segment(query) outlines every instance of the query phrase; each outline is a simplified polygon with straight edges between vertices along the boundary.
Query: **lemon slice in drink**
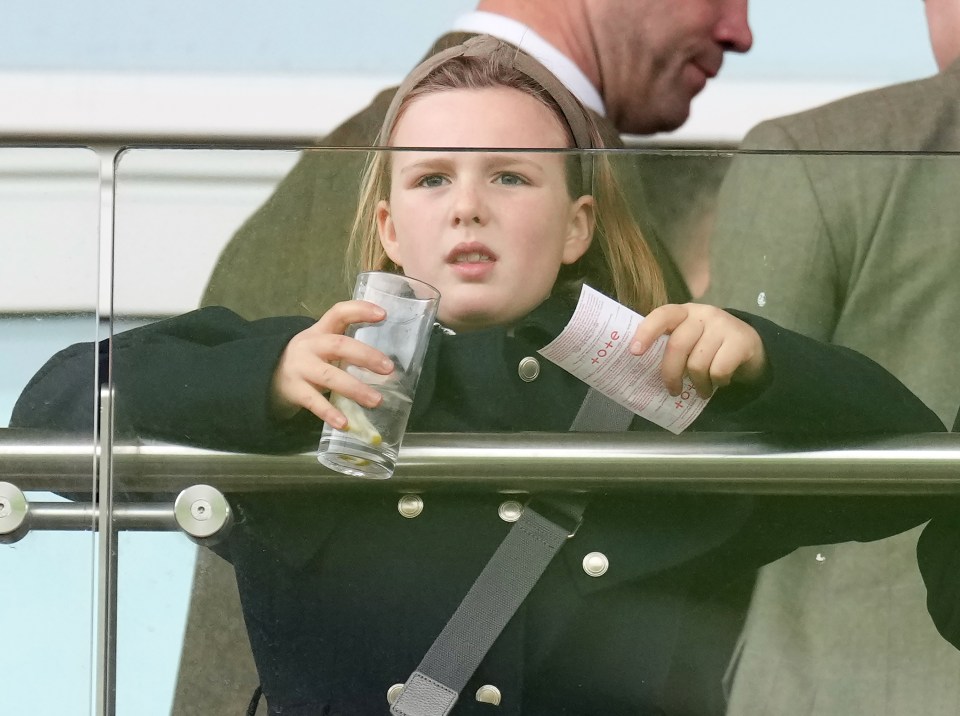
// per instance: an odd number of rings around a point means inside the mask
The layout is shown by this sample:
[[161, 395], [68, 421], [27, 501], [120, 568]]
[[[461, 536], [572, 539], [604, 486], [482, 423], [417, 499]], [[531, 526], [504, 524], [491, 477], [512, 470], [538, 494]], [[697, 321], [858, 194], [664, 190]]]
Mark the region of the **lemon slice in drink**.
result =
[[338, 394], [332, 394], [331, 403], [346, 416], [348, 422], [345, 431], [360, 440], [372, 446], [381, 445], [382, 437], [379, 432], [370, 421], [363, 410], [357, 403]]

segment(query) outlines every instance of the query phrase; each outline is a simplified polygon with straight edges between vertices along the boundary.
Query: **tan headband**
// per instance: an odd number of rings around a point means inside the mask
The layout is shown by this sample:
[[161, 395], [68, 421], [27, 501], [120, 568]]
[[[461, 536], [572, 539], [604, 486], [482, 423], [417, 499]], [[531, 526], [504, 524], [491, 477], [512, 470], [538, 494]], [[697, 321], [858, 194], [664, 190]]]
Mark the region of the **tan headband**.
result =
[[[552, 98], [560, 109], [572, 136], [577, 149], [595, 149], [585, 109], [569, 90], [545, 67], [533, 58], [515, 47], [488, 35], [477, 35], [460, 44], [432, 56], [411, 71], [401, 84], [393, 98], [385, 116], [378, 141], [380, 146], [386, 146], [404, 98], [440, 66], [456, 57], [470, 57], [489, 58], [524, 74], [542, 87], [546, 94]], [[586, 153], [581, 153], [581, 178], [584, 194], [592, 193], [592, 163]]]

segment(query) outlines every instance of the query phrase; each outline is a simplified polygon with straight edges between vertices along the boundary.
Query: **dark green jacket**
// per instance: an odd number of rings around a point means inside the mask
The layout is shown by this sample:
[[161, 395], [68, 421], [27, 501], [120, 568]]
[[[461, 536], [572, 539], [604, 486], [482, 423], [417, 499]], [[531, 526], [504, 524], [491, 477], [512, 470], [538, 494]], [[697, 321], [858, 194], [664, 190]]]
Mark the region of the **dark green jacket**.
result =
[[[580, 527], [495, 644], [454, 713], [486, 713], [470, 696], [482, 684], [496, 684], [505, 696], [498, 713], [517, 715], [642, 713], [723, 713], [719, 677], [732, 643], [713, 644], [718, 619], [748, 593], [755, 568], [805, 543], [880, 537], [921, 523], [928, 514], [899, 500], [887, 512], [869, 513], [861, 499], [795, 500], [643, 492], [636, 495], [594, 495]], [[272, 715], [308, 716], [385, 713], [385, 691], [409, 675], [507, 531], [496, 512], [503, 495], [424, 493], [424, 513], [413, 521], [399, 516], [396, 495], [299, 491], [231, 496], [241, 519], [222, 549], [235, 566], [249, 635]], [[315, 449], [321, 425], [310, 415], [279, 423], [269, 416], [269, 385], [279, 355], [292, 336], [312, 323], [298, 316], [248, 322], [223, 308], [210, 308], [117, 335], [113, 355], [117, 426], [123, 436], [151, 438], [230, 450], [281, 451]], [[771, 379], [761, 388], [733, 386], [719, 392], [690, 429], [833, 434], [934, 431], [943, 428], [936, 416], [876, 364], [844, 348], [826, 346], [742, 313], [761, 335], [769, 358]], [[501, 328], [459, 335], [434, 334], [409, 423], [411, 430], [497, 432], [568, 429], [586, 391], [583, 384], [544, 360], [534, 383], [520, 381], [516, 365], [552, 339], [569, 318], [570, 308], [551, 298], [509, 333]], [[58, 354], [32, 381], [15, 407], [13, 425], [90, 431], [94, 346], [85, 343]], [[601, 552], [609, 558], [610, 570], [600, 578], [588, 577], [579, 565], [589, 552]], [[638, 417], [631, 429], [660, 430]], [[706, 654], [715, 654], [717, 663], [694, 666]]]

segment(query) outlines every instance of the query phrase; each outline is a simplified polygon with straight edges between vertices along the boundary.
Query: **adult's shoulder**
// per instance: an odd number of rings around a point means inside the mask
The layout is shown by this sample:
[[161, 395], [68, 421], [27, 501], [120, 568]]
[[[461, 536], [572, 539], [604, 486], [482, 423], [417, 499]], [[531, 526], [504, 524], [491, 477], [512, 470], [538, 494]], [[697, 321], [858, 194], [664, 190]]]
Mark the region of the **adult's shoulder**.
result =
[[903, 151], [907, 152], [960, 150], [960, 60], [942, 72], [927, 78], [888, 86], [854, 95], [805, 111], [762, 122], [749, 132], [742, 145], [745, 149], [853, 151]]

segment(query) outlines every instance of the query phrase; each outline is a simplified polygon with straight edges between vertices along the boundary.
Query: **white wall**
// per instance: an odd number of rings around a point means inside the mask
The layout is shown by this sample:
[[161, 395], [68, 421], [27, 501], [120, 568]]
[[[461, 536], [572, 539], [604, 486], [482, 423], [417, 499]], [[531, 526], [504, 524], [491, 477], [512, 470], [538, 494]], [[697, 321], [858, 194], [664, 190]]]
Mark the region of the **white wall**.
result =
[[[121, 314], [153, 315], [183, 312], [196, 307], [222, 245], [267, 196], [296, 160], [297, 152], [273, 151], [144, 150], [127, 152], [119, 161], [116, 188], [116, 311]], [[98, 159], [92, 151], [79, 149], [0, 149], [0, 313], [91, 311], [96, 310], [99, 233]]]

